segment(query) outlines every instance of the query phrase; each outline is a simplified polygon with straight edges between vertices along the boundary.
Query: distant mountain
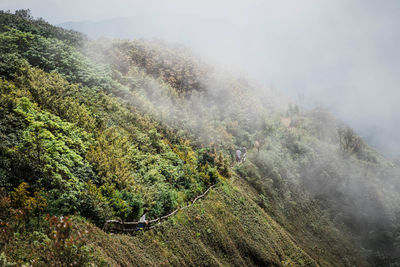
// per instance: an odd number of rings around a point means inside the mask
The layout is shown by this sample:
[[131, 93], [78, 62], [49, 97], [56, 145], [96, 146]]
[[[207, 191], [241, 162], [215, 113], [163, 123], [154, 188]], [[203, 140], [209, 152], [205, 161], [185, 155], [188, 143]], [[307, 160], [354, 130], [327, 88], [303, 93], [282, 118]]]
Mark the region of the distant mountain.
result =
[[203, 17], [182, 15], [178, 16], [170, 16], [166, 14], [156, 14], [152, 17], [146, 15], [120, 18], [116, 18], [102, 21], [92, 21], [64, 22], [57, 25], [67, 29], [72, 29], [87, 34], [90, 38], [108, 37], [130, 39], [144, 38], [147, 39], [160, 39], [168, 41], [180, 42], [187, 45], [189, 44], [196, 47], [196, 43], [204, 44], [203, 40], [207, 37], [213, 42], [214, 33], [233, 34], [235, 31], [235, 26], [229, 22], [221, 19], [212, 19]]

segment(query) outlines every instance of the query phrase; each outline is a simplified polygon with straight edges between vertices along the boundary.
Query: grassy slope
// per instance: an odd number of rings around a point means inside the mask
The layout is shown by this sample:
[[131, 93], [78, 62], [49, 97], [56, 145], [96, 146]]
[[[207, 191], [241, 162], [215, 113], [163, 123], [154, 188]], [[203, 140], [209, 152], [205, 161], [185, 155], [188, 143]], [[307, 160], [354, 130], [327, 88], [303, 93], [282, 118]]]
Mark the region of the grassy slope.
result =
[[[235, 207], [234, 213], [240, 212], [241, 217], [236, 216], [231, 209], [227, 209], [226, 199], [220, 196], [218, 190], [209, 195], [206, 200], [187, 210], [178, 213], [176, 217], [154, 230], [132, 237], [120, 235], [101, 235], [98, 230], [94, 232], [97, 238], [101, 237], [95, 245], [100, 244], [106, 257], [117, 265], [134, 265], [138, 266], [149, 265], [156, 265], [166, 261], [170, 264], [177, 265], [240, 265], [281, 263], [277, 254], [288, 254], [287, 258], [292, 258], [297, 263], [304, 261], [311, 262], [308, 256], [290, 242], [288, 237], [279, 237], [278, 231], [274, 230], [264, 217], [255, 217], [254, 206], [252, 211], [247, 209], [246, 204], [240, 204], [239, 199], [231, 198], [229, 207]], [[251, 215], [250, 221], [243, 215]], [[264, 233], [261, 235], [254, 237], [255, 233]], [[293, 255], [291, 251], [297, 251], [297, 255]], [[258, 232], [255, 227], [263, 229]], [[278, 252], [274, 247], [279, 248]], [[239, 210], [237, 205], [241, 206]]]
[[116, 234], [107, 234], [92, 225], [82, 224], [83, 229], [90, 229], [92, 233], [88, 240], [109, 264], [116, 266], [158, 266], [162, 265], [187, 266], [311, 266], [361, 266], [365, 264], [352, 249], [351, 244], [338, 232], [325, 232], [326, 236], [319, 240], [294, 222], [286, 222], [292, 226], [293, 235], [287, 231], [262, 209], [256, 204], [254, 190], [239, 177], [231, 182], [222, 184], [210, 192], [208, 196], [188, 209], [181, 211], [175, 216], [152, 230], [137, 233], [132, 236]]

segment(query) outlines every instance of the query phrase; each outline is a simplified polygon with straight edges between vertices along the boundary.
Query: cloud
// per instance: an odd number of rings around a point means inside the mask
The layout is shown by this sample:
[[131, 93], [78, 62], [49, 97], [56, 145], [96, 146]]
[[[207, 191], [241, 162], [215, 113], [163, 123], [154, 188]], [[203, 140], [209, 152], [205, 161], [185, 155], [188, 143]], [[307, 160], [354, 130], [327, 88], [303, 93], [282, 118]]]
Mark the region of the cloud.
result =
[[[0, 5], [1, 9], [31, 8], [34, 15], [43, 17], [53, 23], [68, 21], [106, 21], [98, 29], [111, 36], [135, 38], [140, 37], [151, 38], [155, 37], [172, 42], [180, 42], [189, 46], [207, 58], [226, 66], [243, 71], [252, 78], [267, 84], [273, 83], [280, 89], [295, 98], [299, 93], [304, 95], [306, 105], [323, 104], [339, 117], [350, 124], [373, 144], [377, 144], [389, 154], [400, 154], [398, 135], [400, 137], [400, 107], [396, 103], [400, 97], [398, 88], [400, 68], [400, 2], [393, 0], [383, 1], [311, 1], [209, 1], [160, 0], [140, 1], [116, 0], [112, 1], [14, 0], [3, 0]], [[115, 17], [125, 18], [123, 23]]]

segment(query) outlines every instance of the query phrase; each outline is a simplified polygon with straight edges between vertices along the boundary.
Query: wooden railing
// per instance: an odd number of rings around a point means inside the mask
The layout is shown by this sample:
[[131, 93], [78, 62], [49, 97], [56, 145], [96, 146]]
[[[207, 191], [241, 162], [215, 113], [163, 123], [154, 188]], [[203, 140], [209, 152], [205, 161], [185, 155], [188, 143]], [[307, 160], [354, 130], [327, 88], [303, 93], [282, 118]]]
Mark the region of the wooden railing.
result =
[[[133, 232], [139, 230], [138, 226], [143, 222], [135, 221], [137, 222], [126, 222], [118, 220], [107, 220], [103, 228], [104, 231], [123, 232]], [[163, 216], [157, 218], [152, 220], [148, 220], [147, 223], [144, 228], [141, 229], [146, 230], [147, 230], [151, 229], [155, 227], [161, 223], [161, 221], [165, 220], [170, 217], [177, 213], [180, 209], [181, 210], [185, 209], [195, 204], [196, 201], [206, 196], [209, 191], [217, 185], [212, 185], [205, 191], [200, 195], [195, 198], [190, 204], [179, 208], [170, 213], [170, 214]], [[115, 227], [110, 229], [109, 226], [112, 225]], [[121, 227], [116, 227], [114, 226], [119, 225]], [[158, 222], [159, 224], [154, 224]]]

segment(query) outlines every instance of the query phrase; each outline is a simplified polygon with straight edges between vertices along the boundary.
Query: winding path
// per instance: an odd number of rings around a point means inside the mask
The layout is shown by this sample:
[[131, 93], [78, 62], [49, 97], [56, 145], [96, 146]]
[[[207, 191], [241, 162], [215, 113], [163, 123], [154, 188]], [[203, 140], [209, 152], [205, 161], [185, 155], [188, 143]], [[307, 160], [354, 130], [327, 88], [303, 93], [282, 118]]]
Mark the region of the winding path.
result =
[[[133, 232], [138, 230], [139, 221], [133, 222], [125, 222], [118, 220], [107, 220], [105, 224], [104, 223], [103, 231], [125, 232]], [[195, 204], [196, 201], [206, 196], [209, 191], [217, 185], [215, 184], [211, 186], [210, 186], [204, 193], [198, 196], [188, 205], [179, 208], [175, 210], [169, 214], [152, 220], [149, 220], [147, 225], [142, 229], [144, 230], [148, 230], [152, 229], [161, 223], [162, 220], [165, 220], [175, 214], [180, 210], [186, 209], [187, 208]], [[117, 225], [121, 225], [122, 229], [118, 229], [114, 226]], [[114, 227], [110, 229], [108, 225], [113, 225]], [[159, 224], [155, 225], [156, 222], [159, 222]], [[130, 227], [131, 228], [126, 228], [126, 226]], [[134, 226], [136, 227], [131, 227]]]

